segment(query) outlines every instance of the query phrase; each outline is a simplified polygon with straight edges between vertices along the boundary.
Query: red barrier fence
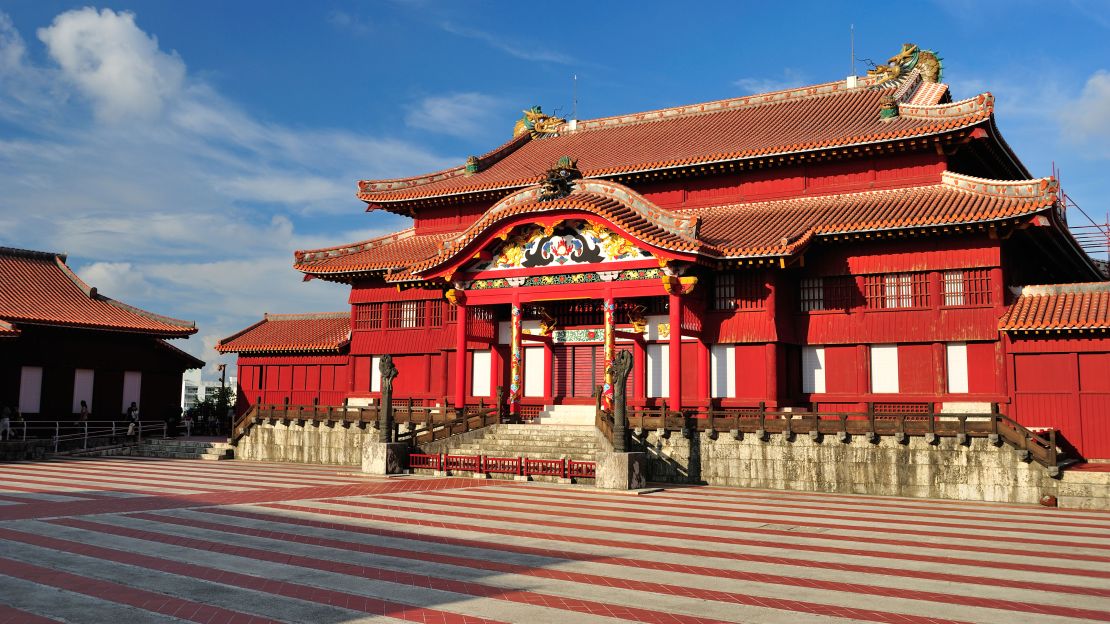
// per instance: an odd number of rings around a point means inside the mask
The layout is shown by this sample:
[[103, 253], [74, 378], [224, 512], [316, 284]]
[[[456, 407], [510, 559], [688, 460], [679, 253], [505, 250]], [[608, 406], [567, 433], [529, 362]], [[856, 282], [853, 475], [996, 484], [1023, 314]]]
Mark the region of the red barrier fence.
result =
[[411, 453], [408, 457], [408, 468], [415, 470], [420, 469], [453, 472], [469, 472], [477, 474], [510, 474], [523, 477], [538, 476], [548, 476], [566, 479], [583, 478], [595, 478], [595, 462], [563, 459], [534, 459], [518, 457], [502, 457], [435, 454], [436, 455]]

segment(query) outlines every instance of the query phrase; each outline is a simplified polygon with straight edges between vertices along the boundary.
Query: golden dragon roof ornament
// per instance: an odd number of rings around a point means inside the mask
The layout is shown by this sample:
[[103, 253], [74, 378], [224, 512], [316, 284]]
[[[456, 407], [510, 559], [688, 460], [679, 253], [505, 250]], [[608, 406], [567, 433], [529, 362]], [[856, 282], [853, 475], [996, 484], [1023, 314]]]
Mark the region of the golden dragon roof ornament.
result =
[[940, 57], [933, 51], [920, 49], [916, 44], [905, 43], [899, 53], [888, 60], [888, 64], [877, 66], [868, 71], [868, 75], [877, 77], [876, 87], [885, 87], [900, 84], [915, 68], [919, 69], [922, 80], [929, 83], [936, 83], [940, 81], [943, 68]]
[[541, 107], [537, 105], [523, 111], [523, 117], [516, 122], [513, 134], [514, 138], [529, 132], [531, 136], [534, 139], [556, 134], [559, 127], [565, 123], [565, 119], [550, 116], [543, 113]]

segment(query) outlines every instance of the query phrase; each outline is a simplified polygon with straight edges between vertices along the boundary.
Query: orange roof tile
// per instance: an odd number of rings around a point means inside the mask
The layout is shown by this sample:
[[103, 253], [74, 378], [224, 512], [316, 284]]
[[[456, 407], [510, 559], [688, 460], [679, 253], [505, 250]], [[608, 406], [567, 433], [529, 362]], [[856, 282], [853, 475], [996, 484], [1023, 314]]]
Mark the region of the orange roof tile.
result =
[[350, 314], [346, 312], [278, 315], [266, 314], [262, 320], [239, 332], [219, 341], [215, 348], [219, 353], [248, 353], [315, 352], [337, 353], [350, 342]]
[[154, 314], [101, 295], [78, 278], [65, 263], [66, 256], [52, 253], [6, 248], [0, 248], [0, 292], [5, 293], [0, 299], [0, 318], [8, 322], [92, 328], [156, 335], [166, 337], [185, 337], [197, 331], [194, 323]]
[[944, 171], [941, 183], [933, 185], [771, 201], [754, 202], [699, 209], [692, 212], [700, 219], [699, 237], [723, 257], [784, 256], [793, 254], [815, 236], [826, 236], [874, 231], [987, 222], [1032, 214], [1055, 204], [1057, 185], [1055, 180], [991, 181]]
[[532, 140], [514, 139], [480, 160], [480, 171], [467, 175], [464, 167], [412, 178], [360, 182], [358, 197], [371, 205], [491, 190], [520, 188], [536, 183], [555, 160], [567, 154], [576, 158], [584, 177], [596, 177], [857, 145], [931, 135], [973, 126], [991, 117], [994, 97], [986, 94], [955, 103], [938, 103], [947, 92], [945, 85], [923, 87], [914, 99], [902, 105], [899, 116], [889, 120], [879, 119], [880, 99], [892, 90], [868, 88], [869, 82], [861, 79], [859, 88], [848, 89], [843, 81], [792, 90], [615, 117], [564, 124], [558, 135]]
[[999, 329], [1007, 332], [1026, 331], [1086, 330], [1110, 331], [1110, 282], [1093, 282], [1089, 283], [1023, 286], [1019, 296], [999, 322]]
[[443, 241], [458, 234], [457, 232], [416, 235], [413, 227], [396, 233], [356, 243], [321, 249], [295, 251], [294, 269], [312, 275], [325, 275], [333, 273], [351, 273], [405, 269], [410, 265], [432, 255]]
[[21, 332], [13, 325], [4, 321], [0, 320], [0, 338], [13, 337], [17, 337]]

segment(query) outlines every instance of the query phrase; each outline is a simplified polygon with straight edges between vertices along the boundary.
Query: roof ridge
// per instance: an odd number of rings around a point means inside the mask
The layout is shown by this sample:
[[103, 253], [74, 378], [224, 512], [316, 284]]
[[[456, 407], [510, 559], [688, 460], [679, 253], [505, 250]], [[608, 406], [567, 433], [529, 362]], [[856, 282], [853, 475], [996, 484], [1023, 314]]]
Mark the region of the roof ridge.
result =
[[[417, 236], [415, 225], [398, 231], [354, 243], [341, 244], [335, 246], [316, 249], [302, 250], [295, 250], [294, 256], [297, 263], [307, 260], [314, 260], [326, 257], [333, 257], [348, 255], [373, 248], [379, 244], [391, 243]], [[433, 236], [436, 234], [424, 234], [420, 236]]]
[[[358, 192], [377, 192], [420, 185], [444, 179], [466, 175], [466, 164], [430, 173], [404, 177], [373, 180], [364, 179], [357, 182]], [[525, 143], [531, 140], [530, 134], [525, 133], [512, 138], [482, 155], [476, 157], [479, 170], [483, 169], [493, 164]]]
[[158, 322], [193, 330], [194, 333], [197, 329], [195, 321], [189, 321], [155, 313], [122, 302], [94, 292], [91, 297], [99, 301], [101, 301], [118, 308]]
[[279, 321], [304, 320], [350, 318], [350, 312], [342, 311], [337, 312], [294, 313], [288, 314], [284, 314], [264, 313], [263, 321]]
[[1084, 282], [1056, 284], [1023, 285], [1013, 286], [1019, 296], [1048, 296], [1062, 294], [1076, 294], [1110, 292], [1110, 280], [1100, 282]]
[[978, 177], [947, 170], [941, 173], [941, 184], [963, 191], [984, 195], [1047, 200], [1055, 201], [1059, 185], [1058, 180], [1052, 176], [1022, 180], [998, 180]]
[[958, 119], [974, 114], [993, 114], [995, 99], [992, 93], [987, 91], [965, 99], [946, 103], [932, 104], [916, 104], [908, 102], [898, 104], [898, 116], [918, 120]]
[[573, 133], [641, 123], [647, 123], [657, 120], [701, 115], [742, 108], [752, 108], [767, 105], [859, 91], [874, 86], [875, 78], [870, 76], [856, 76], [856, 86], [848, 87], [846, 79], [749, 95], [625, 114], [577, 121]]
[[15, 256], [46, 260], [60, 257], [63, 264], [66, 260], [68, 254], [62, 253], [43, 251], [11, 247], [0, 246], [0, 255]]

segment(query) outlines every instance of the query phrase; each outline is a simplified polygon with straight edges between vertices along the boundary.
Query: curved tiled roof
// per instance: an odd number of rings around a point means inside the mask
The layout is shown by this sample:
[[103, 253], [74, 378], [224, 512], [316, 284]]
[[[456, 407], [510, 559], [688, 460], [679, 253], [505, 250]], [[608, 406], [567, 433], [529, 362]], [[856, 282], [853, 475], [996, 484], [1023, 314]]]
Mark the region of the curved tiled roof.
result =
[[999, 322], [999, 330], [1011, 332], [1032, 331], [1087, 330], [1110, 331], [1110, 282], [1093, 282], [1089, 283], [1023, 286], [1019, 296]]
[[658, 207], [634, 191], [620, 184], [597, 180], [583, 180], [578, 182], [570, 196], [548, 201], [540, 201], [538, 187], [523, 190], [504, 198], [484, 213], [477, 221], [464, 231], [446, 240], [434, 256], [411, 266], [412, 273], [420, 273], [446, 262], [496, 225], [511, 217], [524, 214], [541, 214], [567, 210], [579, 210], [598, 215], [650, 245], [674, 251], [696, 252], [703, 246], [697, 235], [697, 217], [690, 213], [676, 212]]
[[787, 256], [794, 253], [814, 237], [874, 231], [987, 222], [1032, 214], [1056, 204], [1056, 181], [1048, 178], [1024, 181], [991, 181], [944, 171], [941, 182], [933, 185], [771, 201], [754, 202], [707, 208], [693, 211], [702, 220], [698, 236], [723, 257]]
[[457, 232], [416, 235], [413, 227], [396, 233], [356, 243], [315, 250], [300, 250], [295, 252], [294, 268], [309, 275], [325, 275], [333, 273], [348, 273], [378, 271], [407, 268], [410, 264], [433, 255], [443, 241], [458, 234]]
[[[1032, 215], [1056, 205], [1058, 185], [1053, 178], [1013, 181], [994, 181], [943, 171], [939, 184], [767, 201], [756, 201], [681, 211], [663, 210], [629, 188], [609, 181], [581, 180], [569, 196], [548, 202], [538, 202], [538, 187], [522, 190], [501, 200], [463, 232], [416, 236], [409, 230], [399, 233], [393, 242], [380, 238], [365, 251], [364, 243], [337, 249], [350, 251], [299, 252], [296, 268], [311, 275], [366, 272], [370, 259], [388, 257], [391, 270], [386, 279], [391, 282], [410, 281], [465, 251], [479, 238], [497, 234], [501, 223], [510, 217], [530, 213], [539, 216], [555, 211], [578, 211], [596, 214], [649, 245], [668, 250], [700, 255], [712, 259], [736, 259], [795, 255], [816, 237], [890, 230], [984, 223]], [[420, 246], [409, 242], [422, 238]]]
[[145, 311], [101, 295], [78, 278], [65, 263], [65, 255], [0, 247], [0, 318], [8, 322], [101, 329], [155, 335], [165, 337], [183, 337], [197, 332], [195, 324]]
[[215, 348], [219, 353], [247, 353], [317, 352], [338, 353], [350, 342], [350, 314], [346, 311], [332, 313], [296, 314], [283, 315], [266, 314], [262, 320], [239, 332], [219, 341]]
[[616, 117], [577, 122], [573, 130], [565, 123], [558, 135], [527, 141], [515, 139], [498, 150], [496, 159], [481, 163], [479, 172], [467, 175], [463, 167], [416, 178], [360, 182], [358, 197], [372, 205], [486, 191], [522, 188], [538, 182], [549, 165], [567, 154], [577, 158], [580, 171], [588, 178], [852, 146], [932, 135], [973, 126], [992, 117], [993, 99], [988, 93], [955, 103], [935, 104], [939, 88], [933, 87], [927, 104], [904, 103], [899, 116], [885, 121], [879, 117], [880, 101], [890, 89], [847, 88], [842, 81], [793, 90]]

